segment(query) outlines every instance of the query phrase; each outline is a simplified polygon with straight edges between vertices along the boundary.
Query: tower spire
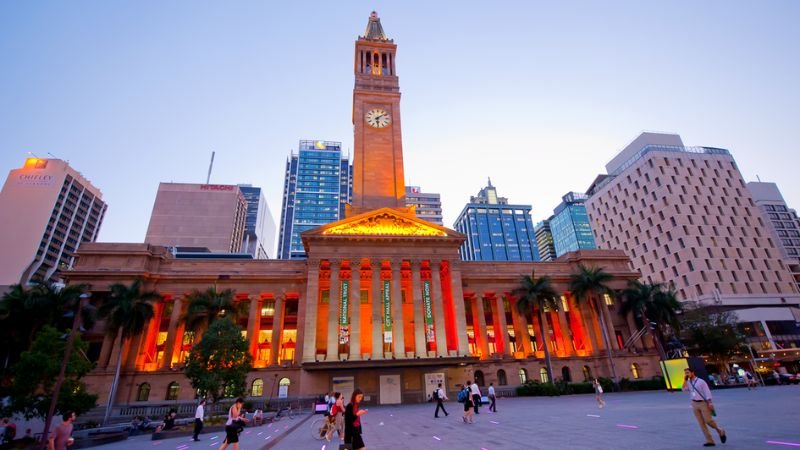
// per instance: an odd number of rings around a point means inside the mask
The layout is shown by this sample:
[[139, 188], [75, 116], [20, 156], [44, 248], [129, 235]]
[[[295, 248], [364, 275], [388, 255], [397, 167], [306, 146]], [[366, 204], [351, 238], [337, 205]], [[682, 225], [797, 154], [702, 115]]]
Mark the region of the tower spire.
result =
[[376, 11], [372, 11], [369, 17], [369, 19], [363, 38], [370, 40], [388, 41], [389, 40], [385, 34], [382, 27], [379, 16]]

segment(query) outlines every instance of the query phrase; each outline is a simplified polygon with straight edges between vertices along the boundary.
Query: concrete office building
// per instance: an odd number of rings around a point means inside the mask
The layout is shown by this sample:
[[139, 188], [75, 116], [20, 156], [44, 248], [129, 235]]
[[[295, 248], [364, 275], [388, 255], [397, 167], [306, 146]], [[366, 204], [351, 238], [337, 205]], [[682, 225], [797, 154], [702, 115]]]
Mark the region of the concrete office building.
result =
[[469, 261], [540, 261], [530, 212], [532, 207], [528, 205], [509, 204], [507, 198], [499, 197], [496, 189], [489, 180], [488, 185], [480, 190], [477, 196], [472, 196], [456, 220], [453, 228], [468, 237], [459, 250], [462, 259]]
[[275, 241], [276, 225], [261, 189], [248, 184], [240, 184], [239, 187], [247, 203], [247, 209], [245, 223], [245, 228], [242, 246], [242, 252], [250, 254], [255, 259], [269, 259], [274, 257], [275, 253]]
[[442, 207], [440, 194], [436, 193], [424, 193], [419, 186], [405, 186], [406, 206], [414, 208], [417, 217], [438, 225], [443, 225]]
[[45, 159], [32, 157], [27, 159], [21, 168], [10, 171], [0, 195], [0, 248], [2, 252], [0, 259], [0, 288], [18, 283], [25, 284], [35, 280], [44, 281], [57, 281], [59, 275], [58, 271], [66, 269], [72, 264], [73, 255], [82, 243], [96, 241], [107, 207], [100, 191], [66, 162], [58, 159]]
[[550, 218], [542, 221], [535, 225], [535, 235], [538, 251], [542, 262], [552, 261], [557, 257], [550, 225], [551, 216]]
[[568, 252], [586, 249], [597, 249], [584, 203], [587, 198], [585, 194], [570, 192], [562, 197], [562, 202], [555, 208], [553, 216], [549, 219], [549, 223], [556, 255], [558, 257]]
[[300, 237], [303, 232], [344, 218], [345, 206], [350, 202], [353, 186], [353, 169], [347, 158], [342, 156], [341, 143], [317, 140], [300, 140], [298, 153], [291, 155], [286, 164], [278, 247], [278, 258], [283, 259], [304, 259], [307, 254]]
[[780, 250], [786, 264], [792, 273], [796, 283], [800, 286], [800, 220], [795, 210], [789, 208], [775, 183], [761, 182], [748, 182], [747, 186], [755, 203], [760, 209], [774, 240]]
[[239, 187], [234, 185], [179, 183], [160, 183], [154, 204], [145, 239], [146, 243], [170, 247], [180, 247], [200, 249], [206, 249], [216, 253], [241, 253], [244, 234], [247, 203]]
[[747, 187], [732, 156], [727, 150], [710, 147], [686, 147], [678, 135], [643, 133], [606, 165], [607, 174], [599, 176], [589, 189], [586, 204], [595, 237], [599, 248], [624, 250], [647, 282], [674, 283], [681, 300], [697, 302], [700, 306], [735, 311], [741, 323], [757, 325], [750, 330], [768, 329], [763, 338], [754, 333], [750, 336], [761, 351], [780, 346], [800, 346], [800, 340], [794, 335], [769, 336], [769, 322], [793, 323], [800, 320], [800, 295], [778, 247]]

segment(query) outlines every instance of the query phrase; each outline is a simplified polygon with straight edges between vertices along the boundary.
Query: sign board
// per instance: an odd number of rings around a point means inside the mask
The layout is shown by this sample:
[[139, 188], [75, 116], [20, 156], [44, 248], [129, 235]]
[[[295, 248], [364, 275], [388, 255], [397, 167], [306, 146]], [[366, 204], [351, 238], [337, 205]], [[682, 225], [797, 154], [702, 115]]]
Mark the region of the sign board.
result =
[[341, 280], [341, 290], [340, 288], [341, 295], [339, 305], [340, 305], [339, 316], [339, 344], [347, 344], [349, 340], [349, 280]]
[[384, 343], [392, 343], [392, 326], [391, 303], [391, 280], [383, 280], [383, 319]]
[[422, 285], [423, 289], [424, 326], [426, 341], [427, 343], [431, 343], [435, 342], [435, 333], [432, 314], [431, 295], [431, 280], [424, 280]]

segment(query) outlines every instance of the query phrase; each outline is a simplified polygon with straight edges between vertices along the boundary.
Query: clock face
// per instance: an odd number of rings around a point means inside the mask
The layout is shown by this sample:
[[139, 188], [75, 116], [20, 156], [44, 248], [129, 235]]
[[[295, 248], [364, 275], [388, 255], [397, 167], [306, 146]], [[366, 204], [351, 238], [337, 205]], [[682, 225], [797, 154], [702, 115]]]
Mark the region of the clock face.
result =
[[382, 109], [370, 109], [365, 115], [365, 119], [368, 125], [374, 128], [382, 128], [387, 126], [391, 123], [391, 118], [388, 112]]

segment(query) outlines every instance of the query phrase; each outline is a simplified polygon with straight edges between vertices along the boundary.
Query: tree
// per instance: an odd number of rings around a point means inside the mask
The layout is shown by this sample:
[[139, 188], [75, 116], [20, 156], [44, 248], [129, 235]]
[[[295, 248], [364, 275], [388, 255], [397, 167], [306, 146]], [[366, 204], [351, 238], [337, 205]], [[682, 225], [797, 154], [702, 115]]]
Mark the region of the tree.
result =
[[118, 385], [124, 346], [131, 338], [142, 333], [147, 323], [154, 316], [154, 309], [152, 302], [161, 297], [156, 291], [143, 291], [143, 279], [137, 278], [129, 286], [117, 283], [110, 286], [111, 295], [100, 307], [98, 313], [99, 317], [105, 319], [105, 333], [110, 336], [119, 336], [119, 350], [117, 356], [115, 373], [112, 384], [103, 423], [108, 421]]
[[[36, 417], [46, 418], [53, 393], [54, 386], [65, 350], [66, 342], [61, 339], [63, 333], [46, 324], [37, 335], [29, 350], [22, 353], [19, 361], [13, 366], [14, 378], [8, 392], [12, 400], [7, 413], [18, 413], [29, 419]], [[76, 334], [73, 345], [76, 351], [72, 352], [65, 371], [66, 376], [60, 390], [56, 410], [60, 414], [68, 410], [73, 410], [79, 415], [96, 406], [97, 395], [88, 394], [85, 385], [79, 380], [93, 368], [93, 364], [87, 360], [85, 354], [88, 344]]]
[[246, 376], [252, 369], [252, 357], [249, 352], [247, 340], [242, 337], [240, 328], [227, 317], [213, 322], [203, 336], [200, 342], [190, 351], [185, 368], [185, 374], [191, 381], [193, 388], [200, 391], [202, 395], [210, 396], [215, 404], [220, 399], [227, 396], [232, 397], [243, 396], [247, 389]]
[[552, 363], [548, 346], [549, 334], [545, 329], [544, 320], [544, 313], [545, 309], [558, 310], [558, 304], [556, 300], [558, 296], [553, 288], [549, 277], [536, 277], [534, 271], [530, 276], [523, 276], [520, 282], [520, 286], [513, 291], [513, 295], [517, 297], [516, 308], [524, 316], [529, 317], [534, 310], [537, 312], [539, 325], [539, 332], [542, 337], [545, 358], [549, 381], [553, 382], [553, 376]]
[[[612, 354], [609, 334], [604, 315], [600, 308], [600, 300], [605, 294], [613, 295], [613, 291], [609, 288], [608, 284], [613, 280], [613, 276], [602, 269], [604, 268], [590, 268], [580, 264], [577, 271], [571, 275], [570, 289], [579, 303], [583, 303], [595, 311], [599, 320], [602, 334], [607, 352], [612, 379], [614, 383], [615, 388], [618, 388], [618, 382]], [[607, 307], [604, 302], [602, 306]]]
[[[630, 282], [628, 286], [622, 293], [622, 302], [619, 313], [625, 317], [630, 312], [638, 329], [646, 326], [654, 334], [653, 338], [656, 343], [661, 359], [667, 358], [663, 348], [664, 337], [669, 330], [679, 330], [678, 314], [682, 308], [680, 303], [672, 286], [659, 283], [647, 284], [636, 280]], [[652, 323], [656, 324], [654, 328], [650, 327]]]
[[703, 355], [720, 364], [726, 373], [729, 361], [734, 355], [741, 351], [746, 337], [738, 330], [736, 314], [728, 311], [718, 312], [711, 312], [694, 306], [687, 309], [681, 320], [681, 325], [686, 345], [690, 352], [696, 355]]
[[183, 318], [186, 328], [194, 333], [209, 328], [219, 317], [229, 317], [233, 321], [240, 317], [244, 312], [241, 304], [235, 301], [233, 290], [229, 289], [218, 291], [215, 286], [202, 291], [196, 289], [191, 292], [187, 297], [188, 302], [187, 311]]

